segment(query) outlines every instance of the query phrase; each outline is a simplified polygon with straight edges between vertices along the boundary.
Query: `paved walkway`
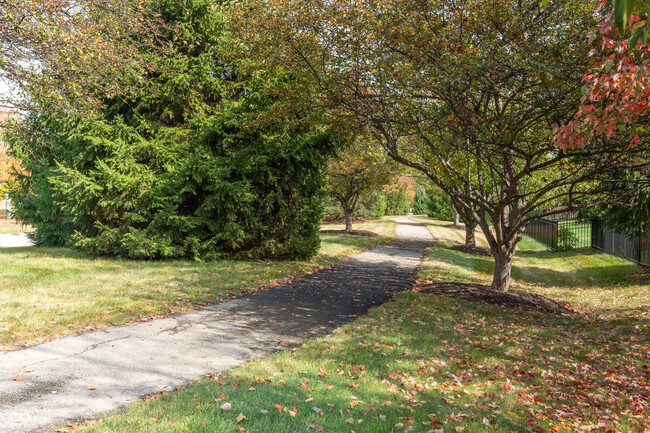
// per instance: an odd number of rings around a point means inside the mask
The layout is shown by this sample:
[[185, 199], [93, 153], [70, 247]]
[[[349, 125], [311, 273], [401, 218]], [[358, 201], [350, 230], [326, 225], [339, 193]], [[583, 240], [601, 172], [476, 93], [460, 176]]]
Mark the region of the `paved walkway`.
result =
[[[190, 312], [138, 324], [108, 328], [73, 337], [64, 338], [23, 350], [0, 353], [0, 432], [47, 432], [71, 422], [98, 418], [106, 412], [120, 409], [145, 395], [171, 389], [207, 373], [223, 370], [285, 346], [299, 344], [317, 334], [322, 334], [388, 300], [397, 291], [409, 288], [414, 281], [425, 249], [433, 241], [426, 228], [400, 217], [397, 231], [398, 239], [344, 261], [330, 269], [325, 269], [290, 283]], [[10, 380], [17, 375], [26, 379], [19, 381]]]
[[19, 233], [17, 234], [0, 234], [0, 248], [19, 247], [25, 247], [34, 245], [30, 239], [29, 239], [25, 233]]

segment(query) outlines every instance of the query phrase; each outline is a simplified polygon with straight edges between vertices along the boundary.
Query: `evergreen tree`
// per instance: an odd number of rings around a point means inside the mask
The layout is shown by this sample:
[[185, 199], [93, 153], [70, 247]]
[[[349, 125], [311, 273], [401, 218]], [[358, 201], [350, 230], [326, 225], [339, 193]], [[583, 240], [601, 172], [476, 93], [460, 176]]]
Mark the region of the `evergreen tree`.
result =
[[386, 194], [387, 207], [386, 211], [386, 215], [399, 216], [408, 214], [410, 209], [410, 204], [411, 200], [409, 196], [405, 186], [401, 185], [398, 185], [397, 188], [390, 191]]
[[160, 14], [174, 31], [175, 56], [164, 57], [141, 82], [139, 92], [127, 100], [108, 100], [99, 119], [31, 117], [11, 139], [15, 155], [21, 158], [29, 174], [12, 193], [17, 217], [36, 228], [35, 240], [42, 245], [69, 243], [95, 255], [113, 255], [138, 259], [179, 258], [209, 259], [226, 255], [240, 257], [308, 257], [319, 248], [318, 232], [322, 210], [323, 170], [331, 143], [327, 134], [307, 125], [305, 114], [285, 111], [275, 95], [292, 83], [280, 76], [266, 81], [255, 74], [242, 72], [244, 60], [228, 54], [233, 46], [222, 20], [228, 8], [207, 0], [161, 1]]
[[420, 187], [416, 192], [414, 197], [413, 210], [414, 215], [423, 215], [428, 214], [431, 204], [431, 199], [428, 194], [425, 187]]
[[431, 197], [430, 208], [428, 216], [438, 220], [447, 221], [454, 221], [454, 215], [452, 207], [449, 198], [442, 194], [438, 194]]

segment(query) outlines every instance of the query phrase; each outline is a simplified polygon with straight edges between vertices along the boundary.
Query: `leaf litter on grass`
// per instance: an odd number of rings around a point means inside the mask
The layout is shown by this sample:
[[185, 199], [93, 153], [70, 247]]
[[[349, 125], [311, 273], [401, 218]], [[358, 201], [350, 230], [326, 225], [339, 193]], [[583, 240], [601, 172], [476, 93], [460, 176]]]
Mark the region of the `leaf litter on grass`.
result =
[[[179, 426], [165, 431], [203, 431], [202, 422], [206, 419], [206, 431], [235, 431], [244, 424], [247, 432], [290, 431], [358, 432], [419, 431], [425, 432], [546, 431], [643, 432], [650, 428], [650, 375], [648, 370], [650, 347], [647, 328], [635, 328], [640, 323], [595, 322], [589, 316], [555, 317], [466, 301], [440, 298], [412, 292], [399, 294], [394, 301], [337, 330], [330, 337], [314, 340], [299, 348], [278, 353], [202, 380], [191, 386], [132, 409], [127, 416], [106, 421], [110, 431], [127, 432], [130, 425], [141, 423], [148, 428], [147, 420], [163, 412], [171, 419], [183, 419]], [[215, 410], [225, 403], [219, 394], [227, 395], [233, 409], [226, 412]], [[245, 422], [237, 421], [238, 413], [246, 417]]]

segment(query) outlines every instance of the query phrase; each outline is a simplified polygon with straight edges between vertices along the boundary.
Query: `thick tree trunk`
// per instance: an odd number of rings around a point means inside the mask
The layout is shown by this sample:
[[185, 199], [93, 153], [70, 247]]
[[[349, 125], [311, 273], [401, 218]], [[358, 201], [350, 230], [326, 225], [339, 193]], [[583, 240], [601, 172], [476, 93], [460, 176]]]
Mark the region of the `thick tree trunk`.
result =
[[459, 213], [453, 205], [452, 204], [453, 217], [454, 219], [453, 224], [456, 226], [458, 226], [460, 222], [460, 217]]
[[508, 291], [509, 287], [513, 260], [514, 256], [514, 251], [505, 253], [501, 251], [493, 251], [495, 262], [495, 266], [491, 288], [494, 290], [503, 292]]
[[476, 239], [475, 234], [477, 223], [473, 220], [465, 221], [465, 229], [466, 233], [465, 238], [465, 247], [476, 248]]

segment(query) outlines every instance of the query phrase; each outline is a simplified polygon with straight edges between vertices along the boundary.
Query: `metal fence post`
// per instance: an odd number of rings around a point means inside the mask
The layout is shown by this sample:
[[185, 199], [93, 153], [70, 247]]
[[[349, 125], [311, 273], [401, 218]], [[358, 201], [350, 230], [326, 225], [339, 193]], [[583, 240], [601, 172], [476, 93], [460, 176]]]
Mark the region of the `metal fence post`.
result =
[[642, 232], [640, 228], [639, 227], [637, 234], [637, 263], [641, 265], [642, 259]]
[[599, 218], [594, 218], [591, 222], [591, 249], [602, 249], [601, 240], [602, 236], [600, 220]]

